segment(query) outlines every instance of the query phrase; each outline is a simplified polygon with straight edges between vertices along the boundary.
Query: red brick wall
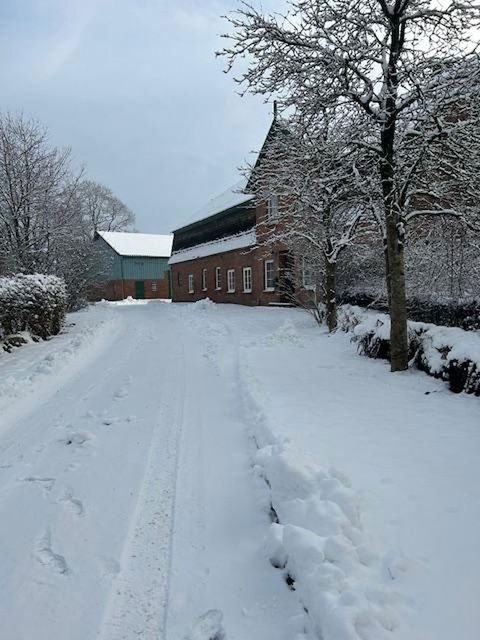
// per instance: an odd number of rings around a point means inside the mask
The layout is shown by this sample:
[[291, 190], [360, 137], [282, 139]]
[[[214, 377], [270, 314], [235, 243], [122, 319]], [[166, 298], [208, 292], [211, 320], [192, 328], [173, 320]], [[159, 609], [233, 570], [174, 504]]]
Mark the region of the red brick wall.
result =
[[[273, 252], [269, 249], [256, 248], [252, 250], [241, 249], [171, 265], [172, 275], [172, 299], [176, 302], [194, 301], [208, 297], [215, 302], [226, 303], [234, 303], [248, 305], [266, 305], [270, 303], [278, 303], [280, 299], [279, 292], [264, 292], [264, 258], [274, 259], [275, 274], [278, 268], [278, 252]], [[252, 267], [252, 293], [243, 293], [243, 267]], [[227, 269], [235, 269], [235, 293], [227, 293]], [[215, 267], [221, 267], [221, 286], [220, 290], [215, 289]], [[194, 294], [188, 292], [188, 274], [194, 274]], [[202, 269], [207, 269], [207, 290], [202, 290]]]
[[[271, 223], [267, 220], [267, 203], [259, 203], [256, 208], [257, 234], [257, 240], [264, 246], [251, 249], [241, 249], [171, 265], [172, 281], [172, 301], [177, 302], [196, 301], [207, 297], [215, 302], [226, 303], [234, 303], [248, 305], [261, 305], [276, 304], [287, 299], [278, 291], [270, 292], [264, 291], [264, 260], [273, 259], [275, 277], [279, 277], [279, 254], [287, 249], [286, 245], [279, 242], [271, 242], [273, 234], [286, 226], [283, 219], [279, 224]], [[252, 293], [243, 293], [243, 276], [242, 267], [252, 266]], [[299, 288], [295, 295], [296, 300], [302, 304], [309, 304], [313, 298], [312, 293]], [[234, 293], [228, 293], [227, 288], [227, 269], [235, 269], [236, 288]], [[215, 267], [220, 267], [222, 275], [221, 290], [215, 290]], [[188, 274], [194, 274], [194, 293], [188, 293]], [[207, 285], [206, 290], [202, 290], [202, 269], [207, 269]], [[291, 295], [287, 300], [292, 301]], [[297, 279], [301, 274], [297, 273]]]
[[[119, 280], [117, 281], [111, 281], [102, 286], [96, 287], [92, 295], [93, 299], [98, 300], [103, 299], [115, 301], [130, 297], [135, 298], [135, 282], [138, 280]], [[168, 276], [164, 277], [166, 278], [153, 280], [143, 280], [145, 289], [145, 299], [165, 299], [169, 298], [169, 287]], [[156, 283], [156, 291], [153, 291], [152, 283]]]

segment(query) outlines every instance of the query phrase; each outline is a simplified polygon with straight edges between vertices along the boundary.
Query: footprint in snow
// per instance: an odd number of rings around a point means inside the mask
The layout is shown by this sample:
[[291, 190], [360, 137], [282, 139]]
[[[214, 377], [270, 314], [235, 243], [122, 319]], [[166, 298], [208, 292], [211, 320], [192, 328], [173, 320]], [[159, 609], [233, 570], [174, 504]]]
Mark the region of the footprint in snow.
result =
[[104, 557], [100, 559], [100, 564], [103, 577], [110, 577], [118, 575], [120, 573], [121, 567], [120, 563], [115, 559], [111, 557]]
[[56, 478], [50, 477], [43, 477], [29, 476], [21, 479], [22, 482], [28, 483], [32, 483], [37, 486], [41, 488], [44, 495], [48, 495], [51, 491], [56, 481]]
[[190, 633], [187, 637], [187, 640], [226, 640], [225, 632], [222, 625], [223, 615], [221, 611], [217, 610], [209, 610], [198, 618], [195, 622]]
[[84, 515], [84, 507], [83, 502], [79, 499], [74, 497], [72, 489], [66, 489], [64, 496], [59, 499], [58, 502], [64, 504], [77, 516], [79, 517]]
[[114, 425], [114, 424], [119, 422], [119, 418], [115, 417], [107, 417], [103, 419], [102, 424], [106, 426], [109, 426]]
[[92, 437], [90, 434], [83, 432], [73, 432], [68, 434], [64, 437], [59, 440], [66, 446], [70, 446], [74, 448], [81, 448], [87, 446], [92, 439]]
[[38, 563], [41, 565], [52, 569], [58, 573], [64, 575], [70, 572], [70, 570], [64, 556], [56, 553], [52, 550], [51, 533], [50, 528], [47, 528], [45, 532], [37, 541], [35, 551], [35, 557]]

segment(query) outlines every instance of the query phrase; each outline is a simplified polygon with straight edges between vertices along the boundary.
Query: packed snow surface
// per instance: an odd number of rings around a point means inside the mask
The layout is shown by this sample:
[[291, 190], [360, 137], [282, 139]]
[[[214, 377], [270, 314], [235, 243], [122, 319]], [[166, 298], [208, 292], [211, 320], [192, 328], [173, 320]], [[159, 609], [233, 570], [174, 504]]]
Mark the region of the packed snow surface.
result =
[[104, 232], [100, 231], [99, 234], [120, 256], [157, 257], [169, 258], [172, 252], [173, 238], [173, 234], [149, 234], [129, 232]]
[[443, 383], [416, 372], [391, 375], [385, 363], [359, 357], [345, 334], [328, 337], [304, 312], [288, 309], [244, 308], [203, 301], [192, 305], [128, 304], [104, 303], [70, 316], [61, 336], [0, 355], [0, 547], [0, 639], [5, 640], [89, 640], [247, 640], [469, 640], [480, 637], [480, 555], [477, 548], [480, 525], [480, 412], [477, 398], [451, 394]]

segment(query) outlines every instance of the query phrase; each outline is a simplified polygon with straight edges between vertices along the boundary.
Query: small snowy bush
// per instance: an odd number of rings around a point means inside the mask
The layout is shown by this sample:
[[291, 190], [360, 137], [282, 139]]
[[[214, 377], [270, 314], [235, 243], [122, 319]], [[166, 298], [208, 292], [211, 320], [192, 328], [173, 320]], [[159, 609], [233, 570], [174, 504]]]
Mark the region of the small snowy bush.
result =
[[[418, 322], [408, 322], [409, 349], [411, 362], [424, 372], [448, 382], [451, 390], [458, 393], [463, 391], [480, 396], [480, 334], [476, 331], [466, 331], [462, 329]], [[370, 357], [388, 359], [390, 355], [390, 320], [387, 315], [367, 312], [359, 307], [346, 305], [339, 310], [339, 329], [352, 334], [352, 340], [357, 343], [359, 352]]]
[[38, 274], [30, 275], [19, 274], [14, 276], [0, 278], [0, 338], [17, 334], [25, 331], [36, 337], [44, 339], [59, 333], [63, 325], [67, 302], [67, 293], [64, 281], [56, 276]]

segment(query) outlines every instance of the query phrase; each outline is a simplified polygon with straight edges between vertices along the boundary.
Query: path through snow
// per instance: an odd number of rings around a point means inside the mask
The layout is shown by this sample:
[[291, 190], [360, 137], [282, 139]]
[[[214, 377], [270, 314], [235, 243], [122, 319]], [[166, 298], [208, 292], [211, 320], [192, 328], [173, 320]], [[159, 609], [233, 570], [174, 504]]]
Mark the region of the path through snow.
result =
[[[288, 639], [301, 624], [300, 607], [291, 599], [257, 545], [268, 525], [266, 515], [259, 509], [250, 475], [247, 436], [235, 402], [235, 387], [231, 364], [221, 373], [219, 355], [228, 340], [222, 324], [214, 339], [198, 337], [195, 315], [188, 308], [155, 304], [100, 307], [73, 317], [77, 325], [55, 342], [33, 345], [0, 358], [1, 378], [10, 380], [10, 392], [0, 397], [0, 522], [1, 571], [0, 576], [0, 636], [1, 640], [102, 639], [176, 640], [198, 632], [201, 617], [212, 608], [222, 610], [229, 639], [256, 638], [264, 640]], [[97, 320], [100, 338], [92, 331]], [[38, 363], [53, 362], [46, 370]], [[106, 317], [111, 335], [104, 332]]]
[[[279, 309], [250, 309], [201, 303], [194, 305], [101, 305], [70, 317], [76, 323], [61, 337], [0, 356], [0, 640], [186, 640], [279, 640], [351, 640], [447, 640], [479, 637], [480, 556], [476, 545], [480, 523], [480, 426], [478, 399], [452, 396], [441, 383], [418, 373], [390, 376], [384, 364], [358, 357], [344, 336], [326, 337], [302, 311]], [[270, 500], [281, 523], [270, 531]], [[284, 583], [288, 571], [296, 581], [294, 593]]]

